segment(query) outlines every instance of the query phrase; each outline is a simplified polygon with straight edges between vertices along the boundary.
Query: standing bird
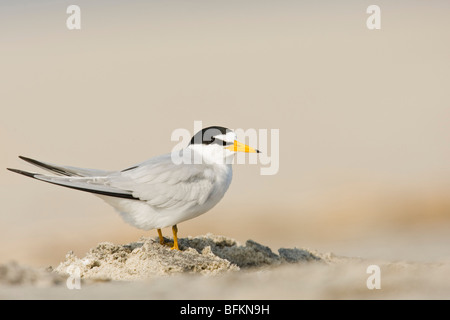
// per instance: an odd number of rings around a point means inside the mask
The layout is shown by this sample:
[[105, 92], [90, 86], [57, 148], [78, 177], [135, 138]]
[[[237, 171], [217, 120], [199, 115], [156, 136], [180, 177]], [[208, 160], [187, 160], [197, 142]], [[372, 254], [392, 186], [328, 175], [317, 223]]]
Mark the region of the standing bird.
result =
[[95, 194], [114, 207], [126, 222], [138, 228], [146, 230], [157, 229], [160, 243], [164, 244], [161, 228], [172, 226], [174, 243], [172, 249], [179, 250], [177, 235], [177, 224], [196, 217], [208, 211], [220, 201], [229, 187], [232, 177], [232, 162], [236, 152], [259, 153], [259, 151], [237, 141], [236, 135], [232, 130], [218, 126], [214, 126], [203, 129], [195, 134], [186, 148], [179, 151], [155, 157], [143, 162], [120, 171], [108, 171], [67, 166], [60, 166], [19, 156], [23, 160], [57, 175], [46, 175], [8, 168], [8, 170], [42, 181]]

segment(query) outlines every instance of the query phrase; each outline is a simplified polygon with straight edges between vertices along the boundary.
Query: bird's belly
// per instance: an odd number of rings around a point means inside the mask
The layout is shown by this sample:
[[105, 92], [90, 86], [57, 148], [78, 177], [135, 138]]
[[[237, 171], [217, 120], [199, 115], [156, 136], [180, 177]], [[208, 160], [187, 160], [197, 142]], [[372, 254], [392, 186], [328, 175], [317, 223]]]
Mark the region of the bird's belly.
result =
[[212, 193], [206, 202], [202, 204], [191, 202], [193, 203], [187, 203], [182, 206], [175, 209], [159, 209], [155, 208], [143, 201], [134, 200], [104, 196], [98, 196], [116, 209], [119, 213], [124, 221], [137, 228], [145, 230], [159, 229], [175, 225], [179, 223], [196, 217], [207, 212], [217, 204], [223, 197], [228, 186], [229, 185], [224, 185], [225, 188], [221, 188]]
[[120, 214], [124, 221], [138, 228], [146, 230], [169, 227], [179, 223], [196, 217], [208, 211], [216, 205], [223, 197], [231, 182], [232, 176], [232, 172], [231, 165], [227, 165], [216, 168], [213, 172], [213, 186], [205, 200], [203, 197], [196, 198], [190, 201], [184, 202], [169, 208], [160, 207], [152, 205], [149, 202], [122, 198], [116, 198], [108, 196], [99, 196], [105, 201], [114, 207]]

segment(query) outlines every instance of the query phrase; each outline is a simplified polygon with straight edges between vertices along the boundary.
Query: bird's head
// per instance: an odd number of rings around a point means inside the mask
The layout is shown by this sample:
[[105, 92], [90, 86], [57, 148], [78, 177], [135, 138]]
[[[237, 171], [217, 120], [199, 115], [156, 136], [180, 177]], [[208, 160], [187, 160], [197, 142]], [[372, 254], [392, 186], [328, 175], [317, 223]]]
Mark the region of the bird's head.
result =
[[212, 126], [203, 129], [195, 134], [192, 138], [188, 147], [201, 154], [202, 158], [207, 162], [222, 163], [230, 163], [231, 159], [237, 152], [256, 153], [260, 153], [260, 151], [237, 141], [237, 135], [230, 129], [219, 126]]

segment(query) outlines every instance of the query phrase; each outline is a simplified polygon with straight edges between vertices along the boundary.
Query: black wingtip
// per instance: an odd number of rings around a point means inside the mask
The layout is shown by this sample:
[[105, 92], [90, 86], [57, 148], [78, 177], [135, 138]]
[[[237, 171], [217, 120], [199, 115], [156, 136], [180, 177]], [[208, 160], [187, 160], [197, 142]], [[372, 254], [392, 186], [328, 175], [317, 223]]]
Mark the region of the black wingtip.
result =
[[256, 153], [263, 153], [257, 149], [256, 148]]
[[111, 192], [92, 189], [90, 189], [79, 187], [63, 184], [58, 183], [53, 181], [41, 179], [42, 175], [41, 175], [37, 173], [32, 173], [25, 171], [17, 169], [10, 168], [6, 168], [7, 170], [20, 174], [37, 179], [38, 180], [57, 185], [69, 188], [96, 194], [108, 196], [134, 200], [141, 200], [138, 198], [133, 196], [132, 194], [116, 192]]
[[21, 156], [19, 155], [18, 157], [23, 160], [32, 164], [37, 165], [41, 165], [41, 162], [38, 161], [27, 157]]
[[37, 160], [22, 156], [19, 156], [19, 158], [31, 164], [44, 169], [50, 171], [59, 175], [68, 176], [81, 176], [77, 174], [66, 170], [64, 170], [64, 168], [54, 165], [42, 162]]
[[31, 158], [26, 157], [22, 156], [19, 155], [18, 157], [22, 160], [23, 160], [31, 164], [38, 166], [42, 166], [43, 164], [40, 162]]
[[7, 170], [20, 174], [30, 177], [35, 178], [36, 174], [37, 175], [36, 173], [32, 173], [25, 171], [11, 168], [7, 168]]

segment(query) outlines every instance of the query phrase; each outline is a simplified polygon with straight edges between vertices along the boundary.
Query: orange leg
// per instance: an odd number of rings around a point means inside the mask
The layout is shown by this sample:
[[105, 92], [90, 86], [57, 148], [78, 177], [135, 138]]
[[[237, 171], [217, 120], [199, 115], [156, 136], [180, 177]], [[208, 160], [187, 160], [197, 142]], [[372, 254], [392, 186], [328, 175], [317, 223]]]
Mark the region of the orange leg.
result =
[[172, 230], [173, 234], [174, 244], [172, 248], [170, 249], [174, 250], [174, 249], [176, 250], [180, 250], [178, 245], [178, 241], [177, 234], [178, 230], [177, 225], [173, 225], [175, 226], [172, 226]]
[[163, 238], [161, 229], [157, 229], [158, 234], [159, 238], [159, 241], [161, 245], [164, 245], [164, 238]]

